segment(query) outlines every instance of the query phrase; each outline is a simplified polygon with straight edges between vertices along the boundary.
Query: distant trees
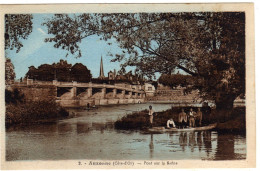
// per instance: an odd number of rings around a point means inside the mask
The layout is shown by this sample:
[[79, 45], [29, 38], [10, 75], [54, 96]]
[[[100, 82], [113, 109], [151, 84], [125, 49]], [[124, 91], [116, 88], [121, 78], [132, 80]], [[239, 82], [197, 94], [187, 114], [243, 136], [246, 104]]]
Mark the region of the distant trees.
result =
[[64, 60], [60, 60], [60, 62], [56, 63], [51, 64], [53, 65], [46, 64], [40, 65], [37, 69], [33, 66], [29, 67], [29, 71], [26, 73], [26, 77], [32, 79], [43, 81], [51, 81], [57, 79], [55, 80], [62, 81], [69, 81], [86, 82], [90, 82], [90, 81], [92, 77], [90, 70], [85, 66], [83, 64], [77, 63], [75, 65], [69, 64]]
[[186, 86], [190, 85], [194, 85], [194, 82], [192, 76], [188, 75], [174, 74], [171, 75], [167, 74], [163, 74], [159, 77], [158, 81], [165, 86], [168, 86], [172, 88], [175, 87], [179, 86], [179, 85], [183, 87]]
[[91, 73], [90, 72], [87, 67], [80, 63], [76, 63], [76, 64], [72, 66], [70, 74], [71, 76], [71, 80], [73, 80], [79, 82], [90, 82], [92, 77]]

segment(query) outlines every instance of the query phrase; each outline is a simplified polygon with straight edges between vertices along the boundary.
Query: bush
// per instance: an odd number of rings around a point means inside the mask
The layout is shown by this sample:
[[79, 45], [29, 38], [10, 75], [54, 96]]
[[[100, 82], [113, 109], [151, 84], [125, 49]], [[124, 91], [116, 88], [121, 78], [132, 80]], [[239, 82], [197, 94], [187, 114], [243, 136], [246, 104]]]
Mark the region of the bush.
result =
[[115, 122], [115, 128], [120, 129], [140, 129], [140, 128], [148, 126], [149, 120], [147, 113], [149, 111], [145, 110], [140, 112], [129, 114], [125, 116], [119, 120]]
[[15, 89], [12, 91], [5, 89], [5, 101], [8, 105], [9, 104], [11, 103], [16, 104], [23, 101], [24, 99], [24, 94], [21, 94], [18, 89]]
[[15, 104], [11, 103], [6, 105], [6, 126], [8, 126], [14, 124], [15, 124], [38, 123], [53, 120], [59, 118], [68, 116], [69, 114], [66, 110], [57, 105], [54, 101], [36, 101], [38, 102], [33, 102], [19, 103]]

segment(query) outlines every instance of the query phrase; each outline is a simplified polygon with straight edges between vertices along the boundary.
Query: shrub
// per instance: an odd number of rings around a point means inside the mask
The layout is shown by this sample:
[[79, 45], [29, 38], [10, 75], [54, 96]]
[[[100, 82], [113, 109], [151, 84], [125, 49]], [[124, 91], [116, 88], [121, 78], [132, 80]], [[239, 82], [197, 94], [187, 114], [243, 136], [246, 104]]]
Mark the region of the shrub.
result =
[[15, 89], [12, 91], [5, 89], [5, 101], [8, 105], [9, 104], [11, 103], [16, 104], [23, 101], [24, 99], [24, 94], [21, 94], [18, 89]]
[[11, 103], [6, 105], [6, 126], [8, 126], [12, 124], [20, 124], [33, 123], [37, 123], [55, 119], [68, 116], [70, 114], [64, 109], [59, 106], [53, 101], [37, 101], [35, 102], [18, 103], [16, 104]]

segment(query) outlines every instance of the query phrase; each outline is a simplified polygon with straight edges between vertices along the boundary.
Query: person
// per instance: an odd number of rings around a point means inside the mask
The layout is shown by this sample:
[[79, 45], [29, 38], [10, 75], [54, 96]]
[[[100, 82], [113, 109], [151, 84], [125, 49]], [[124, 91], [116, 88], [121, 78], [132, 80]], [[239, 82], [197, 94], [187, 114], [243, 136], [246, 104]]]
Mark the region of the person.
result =
[[91, 104], [87, 103], [87, 109], [90, 109], [90, 105]]
[[176, 127], [176, 126], [172, 118], [168, 120], [167, 123], [167, 128], [170, 128], [171, 124], [173, 129], [174, 128]]
[[150, 127], [152, 127], [153, 121], [153, 116], [154, 112], [151, 105], [149, 107], [149, 111], [148, 116], [149, 114]]
[[195, 127], [195, 118], [196, 114], [191, 107], [189, 114], [189, 127]]
[[198, 108], [197, 114], [196, 117], [197, 122], [198, 120], [198, 125], [201, 126], [202, 118], [202, 113], [200, 108]]
[[179, 112], [179, 116], [178, 120], [179, 124], [179, 127], [184, 128], [187, 124], [187, 115], [184, 111], [183, 107], [180, 114]]

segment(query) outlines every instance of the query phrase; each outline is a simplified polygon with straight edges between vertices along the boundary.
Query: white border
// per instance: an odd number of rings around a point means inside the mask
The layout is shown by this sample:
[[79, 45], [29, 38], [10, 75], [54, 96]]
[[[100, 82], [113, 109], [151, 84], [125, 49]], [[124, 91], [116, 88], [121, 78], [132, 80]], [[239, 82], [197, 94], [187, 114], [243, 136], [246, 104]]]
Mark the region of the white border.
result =
[[[259, 24], [260, 20], [260, 1], [254, 0], [248, 1], [250, 0], [238, 1], [230, 0], [228, 1], [224, 0], [221, 0], [217, 1], [210, 1], [211, 2], [209, 3], [218, 2], [254, 2], [255, 8], [255, 42], [256, 40], [255, 47], [256, 47], [255, 54], [255, 62], [256, 70], [255, 74], [256, 88], [256, 119], [258, 124], [259, 119], [257, 115], [258, 111], [260, 110], [259, 105], [260, 107], [260, 103], [258, 101], [260, 95], [259, 92], [258, 88], [260, 84], [260, 79], [258, 75], [260, 72], [260, 67], [257, 66], [260, 64], [259, 53], [259, 32], [260, 28]], [[157, 0], [144, 0], [140, 1], [136, 0], [129, 1], [131, 0], [122, 0], [124, 1], [114, 0], [109, 1], [107, 0], [89, 0], [88, 3], [185, 3], [189, 2], [194, 3], [201, 3], [205, 2], [205, 3], [209, 2], [209, 1], [201, 0], [191, 0], [187, 1], [175, 0], [176, 1], [169, 0], [165, 0], [161, 1]], [[76, 0], [72, 1], [68, 0], [56, 0], [55, 2], [52, 0], [47, 0], [43, 1], [41, 0], [36, 2], [35, 0], [22, 0], [18, 2], [17, 0], [0, 0], [0, 4], [40, 4], [45, 3], [43, 4], [50, 3], [86, 3], [86, 1], [80, 0]], [[258, 147], [257, 146], [259, 142], [259, 127], [257, 123], [256, 125], [257, 131], [257, 143], [256, 147]], [[259, 161], [258, 154], [260, 154], [260, 152], [259, 148], [256, 148], [257, 161]], [[255, 170], [259, 168], [259, 164], [257, 164], [257, 168], [253, 169], [234, 169], [237, 170]], [[209, 169], [212, 170], [220, 170], [218, 169]], [[197, 169], [192, 169], [195, 170]], [[226, 169], [221, 169], [224, 170]]]

